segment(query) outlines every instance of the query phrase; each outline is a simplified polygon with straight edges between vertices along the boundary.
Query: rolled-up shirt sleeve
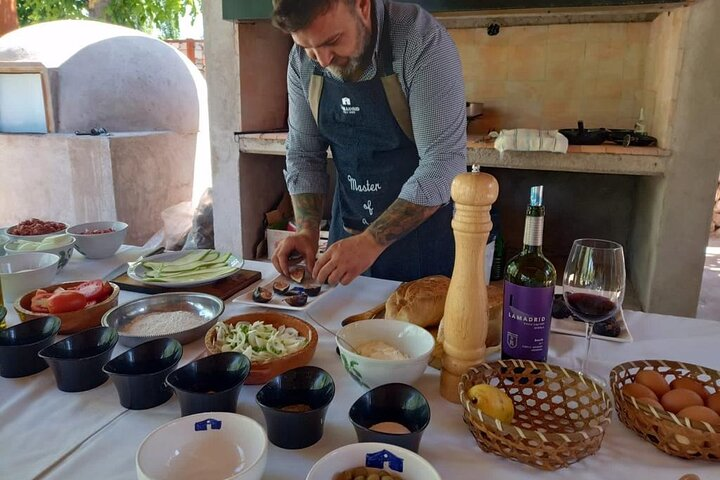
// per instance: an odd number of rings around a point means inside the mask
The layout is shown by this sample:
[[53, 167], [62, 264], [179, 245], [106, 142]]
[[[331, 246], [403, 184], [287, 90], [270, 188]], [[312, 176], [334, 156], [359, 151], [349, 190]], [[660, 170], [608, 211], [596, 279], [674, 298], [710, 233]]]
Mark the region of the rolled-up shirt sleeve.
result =
[[450, 36], [442, 27], [438, 26], [420, 39], [409, 38], [405, 51], [404, 82], [410, 110], [415, 141], [419, 156], [419, 166], [403, 186], [399, 198], [423, 206], [435, 206], [445, 204], [450, 201], [450, 186], [455, 176], [466, 171], [467, 145], [465, 95], [461, 63], [457, 50]]
[[288, 116], [288, 126], [289, 130], [286, 145], [286, 169], [284, 173], [289, 193], [293, 195], [307, 193], [326, 193], [328, 181], [327, 166], [327, 154], [328, 142], [320, 133], [310, 108], [303, 83], [303, 77], [300, 70], [301, 66], [298, 56], [297, 47], [292, 47], [288, 67], [287, 80], [289, 107]]

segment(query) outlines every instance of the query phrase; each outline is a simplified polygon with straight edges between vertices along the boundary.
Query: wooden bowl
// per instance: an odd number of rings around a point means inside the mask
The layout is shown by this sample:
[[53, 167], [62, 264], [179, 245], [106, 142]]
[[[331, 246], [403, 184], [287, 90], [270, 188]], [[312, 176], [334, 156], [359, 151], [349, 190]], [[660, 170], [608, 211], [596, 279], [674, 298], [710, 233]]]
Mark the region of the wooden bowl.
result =
[[614, 397], [618, 417], [624, 425], [665, 453], [685, 459], [702, 459], [716, 462], [720, 461], [720, 428], [706, 423], [688, 419], [637, 401], [634, 397], [624, 394], [621, 387], [632, 382], [640, 371], [648, 370], [660, 373], [668, 383], [677, 378], [688, 377], [700, 382], [709, 394], [720, 392], [720, 371], [692, 364], [666, 360], [638, 360], [620, 364], [613, 368], [610, 374], [610, 384]]
[[[61, 321], [60, 334], [70, 334], [79, 332], [94, 327], [100, 326], [102, 315], [118, 304], [119, 287], [116, 284], [109, 282], [113, 289], [112, 293], [107, 299], [88, 308], [71, 312], [55, 314]], [[13, 305], [21, 321], [26, 321], [46, 316], [49, 314], [41, 313], [30, 311], [31, 300], [36, 290], [27, 293], [15, 301]], [[49, 286], [42, 289], [50, 293], [54, 292], [57, 288], [62, 287], [67, 289], [81, 284], [85, 282], [66, 282], [59, 284]]]
[[[278, 328], [283, 325], [294, 328], [303, 336], [308, 339], [308, 343], [299, 351], [271, 361], [263, 363], [252, 362], [250, 373], [244, 384], [263, 384], [278, 375], [292, 369], [306, 365], [312, 358], [316, 350], [318, 339], [317, 331], [312, 325], [296, 317], [286, 314], [270, 312], [260, 312], [240, 315], [229, 318], [222, 323], [233, 325], [239, 322], [252, 322], [260, 321]], [[220, 353], [221, 349], [216, 343], [216, 325], [205, 334], [205, 344], [207, 349], [211, 354]]]
[[[594, 453], [599, 449], [612, 413], [612, 397], [598, 384], [574, 371], [546, 363], [517, 360], [500, 361], [483, 363], [471, 368], [462, 376], [459, 385], [460, 398], [464, 408], [464, 419], [480, 448], [488, 452], [544, 470], [555, 470], [566, 467]], [[512, 423], [505, 423], [481, 411], [468, 397], [468, 390], [476, 384], [488, 384], [502, 390], [514, 401], [515, 413]]]

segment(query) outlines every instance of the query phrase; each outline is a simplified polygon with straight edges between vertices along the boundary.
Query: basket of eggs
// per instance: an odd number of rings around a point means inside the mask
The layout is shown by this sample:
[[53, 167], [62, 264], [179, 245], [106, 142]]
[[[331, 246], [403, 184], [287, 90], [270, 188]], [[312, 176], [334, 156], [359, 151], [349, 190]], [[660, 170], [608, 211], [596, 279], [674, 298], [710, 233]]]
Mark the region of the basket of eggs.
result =
[[480, 364], [468, 370], [461, 378], [459, 392], [464, 411], [464, 418], [480, 449], [545, 470], [554, 470], [565, 467], [595, 453], [599, 449], [612, 413], [612, 399], [600, 385], [576, 372], [551, 364], [518, 360], [509, 360]]
[[610, 372], [610, 382], [619, 418], [626, 426], [661, 450], [671, 455], [688, 459], [700, 458], [715, 461], [720, 461], [720, 372], [700, 366], [681, 362], [658, 360], [630, 361], [617, 366]]

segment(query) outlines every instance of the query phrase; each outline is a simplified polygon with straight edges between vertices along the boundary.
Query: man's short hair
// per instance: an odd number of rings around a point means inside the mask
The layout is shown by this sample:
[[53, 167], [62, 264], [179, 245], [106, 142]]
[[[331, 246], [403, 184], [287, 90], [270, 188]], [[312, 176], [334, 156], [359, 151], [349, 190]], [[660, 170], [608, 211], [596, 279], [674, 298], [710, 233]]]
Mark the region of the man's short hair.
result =
[[344, 1], [349, 4], [354, 4], [356, 0], [273, 0], [273, 7], [272, 22], [274, 26], [288, 33], [292, 33], [305, 28], [317, 17], [325, 13], [334, 5], [338, 2]]

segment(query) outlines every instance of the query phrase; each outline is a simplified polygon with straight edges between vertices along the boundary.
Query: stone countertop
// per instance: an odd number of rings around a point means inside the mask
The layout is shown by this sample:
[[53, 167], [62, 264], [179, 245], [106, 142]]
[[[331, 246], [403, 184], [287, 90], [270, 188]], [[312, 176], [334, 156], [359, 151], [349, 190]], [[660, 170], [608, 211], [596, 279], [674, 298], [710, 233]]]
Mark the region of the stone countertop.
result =
[[[493, 141], [478, 135], [468, 135], [468, 165], [478, 164], [482, 167], [591, 173], [650, 176], [659, 176], [664, 175], [671, 152], [657, 147], [625, 147], [612, 144], [589, 146], [570, 145], [566, 154], [561, 154], [546, 152], [527, 152], [507, 151], [502, 154], [494, 149]], [[286, 133], [259, 133], [238, 136], [239, 150], [244, 153], [271, 155], [285, 155], [285, 145]]]

